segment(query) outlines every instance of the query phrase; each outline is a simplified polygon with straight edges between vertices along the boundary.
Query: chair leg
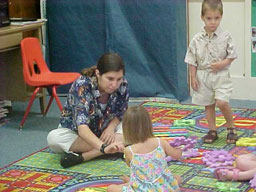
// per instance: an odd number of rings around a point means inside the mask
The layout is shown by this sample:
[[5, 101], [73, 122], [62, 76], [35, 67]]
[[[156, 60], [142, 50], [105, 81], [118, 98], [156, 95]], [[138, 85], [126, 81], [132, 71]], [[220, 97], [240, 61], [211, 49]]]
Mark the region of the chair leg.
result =
[[52, 94], [54, 97], [56, 101], [61, 112], [62, 112], [63, 108], [63, 107], [59, 98], [57, 95], [56, 90], [56, 86], [53, 86], [52, 89]]
[[52, 103], [54, 96], [52, 94], [51, 96], [46, 109], [44, 113], [44, 115], [45, 117]]
[[34, 91], [31, 97], [30, 98], [29, 103], [27, 107], [24, 115], [22, 120], [20, 124], [19, 130], [22, 130], [24, 124], [30, 111], [31, 107], [33, 103], [37, 93], [39, 92], [41, 88], [39, 87], [37, 87]]

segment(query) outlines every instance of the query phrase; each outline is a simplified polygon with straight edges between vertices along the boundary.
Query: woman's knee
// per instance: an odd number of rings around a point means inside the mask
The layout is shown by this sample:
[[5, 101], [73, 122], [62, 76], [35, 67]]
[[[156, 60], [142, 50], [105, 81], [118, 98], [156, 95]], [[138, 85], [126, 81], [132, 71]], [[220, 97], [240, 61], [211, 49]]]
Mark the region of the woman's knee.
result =
[[53, 129], [55, 130], [50, 131], [47, 137], [47, 141], [48, 145], [54, 145], [58, 142], [56, 142], [58, 137], [58, 134], [57, 129]]
[[59, 138], [58, 135], [58, 131], [57, 129], [53, 129], [55, 130], [50, 131], [47, 137], [47, 141], [49, 148], [55, 152], [55, 153], [59, 153], [63, 152], [63, 149], [60, 147], [58, 139]]

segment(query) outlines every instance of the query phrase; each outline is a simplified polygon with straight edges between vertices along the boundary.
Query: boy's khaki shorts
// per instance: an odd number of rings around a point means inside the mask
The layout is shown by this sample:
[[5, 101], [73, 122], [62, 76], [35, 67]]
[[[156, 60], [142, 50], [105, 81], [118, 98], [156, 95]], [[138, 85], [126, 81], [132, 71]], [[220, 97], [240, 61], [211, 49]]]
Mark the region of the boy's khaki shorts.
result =
[[232, 93], [233, 88], [232, 87], [232, 83], [229, 71], [227, 70], [223, 70], [216, 73], [214, 73], [209, 70], [198, 70], [197, 73], [197, 79], [199, 83], [199, 86], [198, 91], [193, 91], [192, 98], [192, 103], [199, 105], [207, 106], [210, 105], [214, 104], [216, 100], [220, 100], [228, 102]]

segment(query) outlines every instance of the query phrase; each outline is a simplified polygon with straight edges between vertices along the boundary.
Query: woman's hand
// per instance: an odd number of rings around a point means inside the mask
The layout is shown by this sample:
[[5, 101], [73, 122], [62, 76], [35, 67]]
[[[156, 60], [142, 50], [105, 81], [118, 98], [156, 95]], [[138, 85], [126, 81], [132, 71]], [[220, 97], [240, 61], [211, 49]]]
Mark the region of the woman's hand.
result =
[[111, 127], [107, 127], [102, 133], [100, 137], [100, 141], [101, 140], [105, 143], [109, 145], [115, 141], [115, 134], [114, 130], [116, 130]]
[[105, 148], [104, 152], [107, 154], [113, 154], [119, 152], [121, 152], [121, 154], [124, 150], [124, 144], [121, 142], [116, 142], [112, 143]]

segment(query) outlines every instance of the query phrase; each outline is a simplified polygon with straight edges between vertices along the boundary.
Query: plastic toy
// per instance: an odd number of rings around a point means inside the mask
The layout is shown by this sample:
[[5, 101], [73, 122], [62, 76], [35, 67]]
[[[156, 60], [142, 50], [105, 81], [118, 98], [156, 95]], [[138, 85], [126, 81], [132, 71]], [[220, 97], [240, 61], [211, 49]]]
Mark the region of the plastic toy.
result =
[[216, 150], [212, 151], [204, 152], [203, 155], [202, 160], [208, 167], [213, 168], [224, 167], [228, 166], [232, 166], [235, 159], [232, 155], [227, 152], [229, 151], [221, 150]]
[[182, 158], [186, 159], [187, 158], [191, 158], [200, 156], [202, 154], [197, 150], [199, 149], [188, 149], [188, 150], [183, 152], [182, 154]]
[[236, 188], [228, 186], [228, 184], [223, 182], [217, 182], [215, 185], [219, 191], [226, 192], [238, 192], [241, 190], [238, 188]]
[[195, 124], [195, 120], [191, 119], [182, 119], [180, 120], [174, 120], [173, 125], [174, 126], [187, 126], [185, 127], [190, 126], [194, 126]]
[[[182, 150], [183, 150], [182, 156], [182, 160], [183, 159], [189, 158], [196, 157], [200, 156], [200, 152], [199, 154], [198, 149], [194, 149], [194, 147], [197, 141], [197, 136], [190, 136], [189, 138], [181, 137], [176, 138], [173, 140], [172, 140], [169, 142], [172, 147], [180, 147], [184, 145], [185, 145]], [[166, 156], [166, 161], [168, 162], [173, 160], [169, 155], [167, 158]]]
[[197, 141], [196, 138], [197, 140], [197, 136], [190, 136], [189, 138], [181, 137], [174, 139], [176, 140], [170, 141], [170, 145], [173, 147], [178, 147], [184, 145], [185, 145], [182, 150], [185, 151], [189, 149], [194, 148], [195, 145]]
[[240, 138], [239, 138], [237, 142], [236, 140], [236, 146], [256, 146], [256, 138], [244, 137]]
[[256, 173], [253, 178], [249, 181], [250, 185], [252, 188], [256, 189]]

